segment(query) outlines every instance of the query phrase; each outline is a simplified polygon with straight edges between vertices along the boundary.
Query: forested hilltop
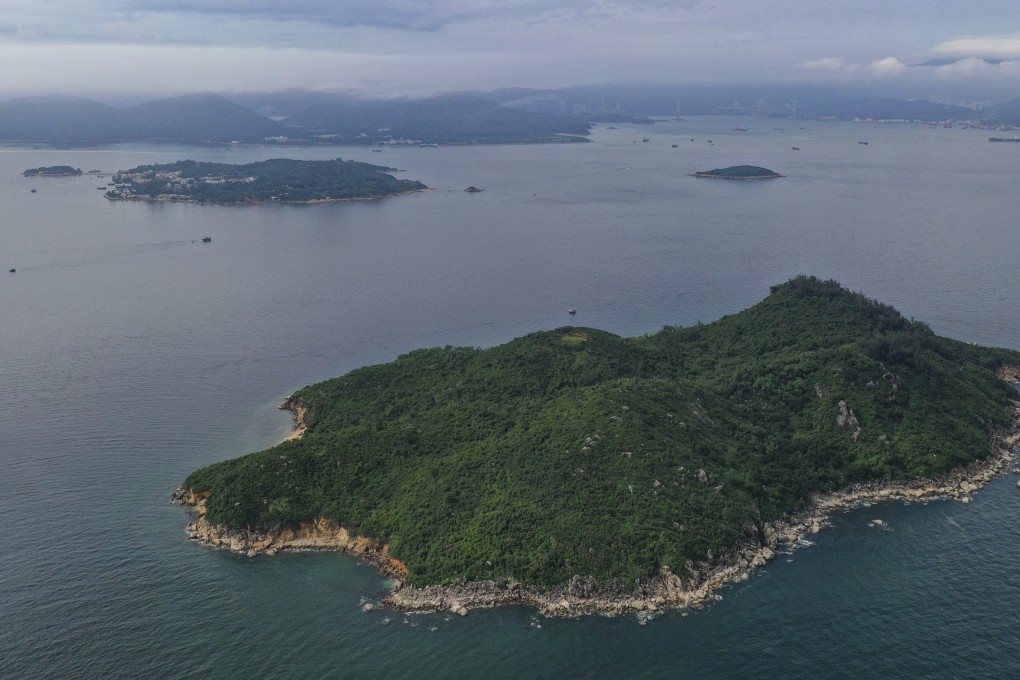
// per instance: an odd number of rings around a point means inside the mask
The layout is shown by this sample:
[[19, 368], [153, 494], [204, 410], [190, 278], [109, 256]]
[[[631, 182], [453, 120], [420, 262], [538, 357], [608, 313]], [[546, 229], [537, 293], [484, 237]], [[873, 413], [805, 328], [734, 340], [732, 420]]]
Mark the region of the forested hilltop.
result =
[[676, 574], [743, 544], [761, 544], [764, 525], [805, 507], [812, 494], [837, 490], [856, 482], [932, 477], [989, 455], [993, 433], [1011, 423], [1007, 408], [1016, 391], [995, 376], [1000, 366], [1020, 364], [1019, 352], [979, 347], [934, 335], [929, 327], [833, 282], [800, 277], [778, 286], [758, 305], [715, 322], [627, 339], [594, 329], [570, 327], [535, 333], [489, 349], [447, 347], [421, 350], [299, 390], [290, 399], [308, 427], [303, 436], [268, 450], [205, 467], [186, 478], [183, 489], [204, 500], [207, 521], [236, 529], [275, 530], [317, 518], [329, 518], [354, 533], [386, 543], [413, 586], [499, 578], [543, 587], [564, 584], [575, 575], [591, 575], [597, 583], [632, 584], [669, 566]]
[[387, 173], [394, 169], [360, 162], [342, 160], [308, 161], [275, 159], [240, 165], [185, 160], [169, 164], [146, 165], [115, 173], [115, 187], [106, 193], [107, 198], [115, 200], [141, 199], [145, 200], [190, 201], [204, 203], [314, 202], [374, 198], [427, 189], [425, 185], [417, 181], [397, 179]]

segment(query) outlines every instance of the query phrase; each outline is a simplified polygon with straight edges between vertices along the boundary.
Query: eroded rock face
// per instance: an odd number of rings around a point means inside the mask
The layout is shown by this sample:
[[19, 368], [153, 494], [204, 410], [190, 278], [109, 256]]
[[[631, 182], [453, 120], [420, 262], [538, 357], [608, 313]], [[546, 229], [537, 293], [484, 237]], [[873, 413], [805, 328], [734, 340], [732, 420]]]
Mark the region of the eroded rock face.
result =
[[389, 553], [389, 547], [370, 538], [351, 534], [347, 529], [327, 519], [323, 519], [301, 524], [296, 528], [262, 532], [229, 529], [209, 522], [206, 517], [205, 495], [179, 489], [171, 498], [176, 502], [194, 507], [198, 516], [186, 529], [189, 539], [251, 557], [261, 553], [274, 555], [283, 550], [326, 550], [349, 553], [361, 557], [378, 568], [383, 574], [402, 581], [407, 574], [407, 568]]
[[1020, 366], [1003, 365], [999, 370], [997, 374], [999, 378], [1007, 382], [1014, 383], [1020, 383]]
[[855, 415], [852, 410], [847, 405], [845, 401], [840, 400], [838, 404], [839, 412], [837, 416], [837, 426], [846, 431], [853, 432], [859, 429], [859, 424]]

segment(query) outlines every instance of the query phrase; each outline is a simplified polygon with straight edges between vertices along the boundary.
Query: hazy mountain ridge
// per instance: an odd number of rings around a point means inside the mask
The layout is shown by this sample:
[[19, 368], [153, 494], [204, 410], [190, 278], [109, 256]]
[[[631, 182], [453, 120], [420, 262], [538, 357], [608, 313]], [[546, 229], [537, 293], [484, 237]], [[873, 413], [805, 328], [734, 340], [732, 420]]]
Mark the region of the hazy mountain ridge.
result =
[[1020, 125], [1020, 98], [981, 107], [887, 96], [846, 88], [786, 85], [711, 86], [609, 85], [545, 90], [520, 88], [445, 94], [422, 99], [361, 99], [348, 95], [298, 91], [231, 95], [199, 94], [160, 99], [120, 108], [83, 97], [39, 96], [0, 101], [0, 141], [69, 144], [82, 144], [153, 140], [193, 143], [266, 142], [347, 145], [421, 142], [443, 144], [578, 141], [588, 134], [592, 120], [639, 122], [638, 116], [739, 115], [774, 117], [967, 122], [990, 127]]

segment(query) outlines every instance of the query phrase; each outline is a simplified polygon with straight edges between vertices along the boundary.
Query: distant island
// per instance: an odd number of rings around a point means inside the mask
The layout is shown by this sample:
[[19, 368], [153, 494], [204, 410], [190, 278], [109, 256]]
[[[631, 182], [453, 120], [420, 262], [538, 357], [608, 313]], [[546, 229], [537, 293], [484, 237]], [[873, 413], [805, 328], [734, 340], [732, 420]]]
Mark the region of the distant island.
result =
[[418, 181], [398, 179], [387, 173], [395, 169], [340, 159], [321, 161], [307, 161], [275, 159], [241, 165], [201, 162], [188, 160], [158, 165], [145, 165], [118, 172], [114, 175], [114, 187], [104, 195], [112, 200], [180, 201], [215, 204], [288, 203], [308, 203], [372, 199], [426, 190], [426, 186]]
[[745, 165], [740, 165], [693, 173], [693, 176], [697, 177], [732, 180], [751, 180], [780, 178], [784, 176], [764, 167]]
[[66, 165], [60, 165], [58, 166], [48, 166], [29, 169], [23, 171], [23, 175], [27, 177], [34, 176], [77, 176], [83, 174], [82, 170]]
[[1020, 438], [1020, 403], [1006, 379], [1016, 380], [1020, 352], [981, 347], [937, 336], [927, 326], [833, 282], [800, 276], [774, 288], [765, 300], [738, 314], [688, 328], [666, 326], [659, 333], [628, 339], [590, 328], [568, 327], [528, 335], [494, 348], [427, 348], [296, 391], [283, 405], [295, 412], [302, 434], [268, 450], [204, 467], [188, 476], [174, 498], [199, 512], [187, 531], [194, 540], [252, 556], [290, 549], [333, 549], [357, 554], [395, 579], [388, 605], [415, 610], [450, 610], [463, 615], [473, 606], [525, 603], [549, 615], [632, 612], [702, 605], [725, 583], [740, 580], [803, 535], [819, 531], [829, 512], [868, 501], [969, 496], [1013, 459], [1008, 449]]

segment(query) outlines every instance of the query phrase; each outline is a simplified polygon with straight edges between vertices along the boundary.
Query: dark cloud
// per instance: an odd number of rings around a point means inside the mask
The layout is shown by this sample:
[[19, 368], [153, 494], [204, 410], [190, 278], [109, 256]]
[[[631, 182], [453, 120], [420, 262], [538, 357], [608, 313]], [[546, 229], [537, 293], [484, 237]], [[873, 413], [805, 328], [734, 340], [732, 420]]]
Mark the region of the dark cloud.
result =
[[542, 0], [504, 0], [500, 1], [446, 0], [419, 1], [411, 0], [345, 0], [341, 2], [326, 0], [137, 0], [123, 6], [133, 12], [179, 13], [200, 14], [286, 21], [298, 21], [337, 27], [371, 27], [412, 31], [436, 31], [450, 24], [469, 21], [509, 19], [528, 22], [553, 17], [568, 18], [603, 17], [626, 11], [670, 10], [674, 11], [697, 6], [701, 0], [679, 0], [672, 2], [665, 0], [572, 0], [554, 3]]

